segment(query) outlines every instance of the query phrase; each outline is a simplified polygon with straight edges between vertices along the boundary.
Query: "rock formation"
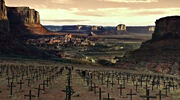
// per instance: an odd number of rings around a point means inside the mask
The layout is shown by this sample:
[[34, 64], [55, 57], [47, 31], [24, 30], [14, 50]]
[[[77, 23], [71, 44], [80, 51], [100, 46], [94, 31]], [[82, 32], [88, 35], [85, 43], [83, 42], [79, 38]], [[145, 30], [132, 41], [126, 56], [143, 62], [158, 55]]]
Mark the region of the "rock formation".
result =
[[8, 56], [11, 52], [11, 54], [24, 55], [32, 57], [33, 56], [38, 57], [38, 56], [40, 57], [44, 55], [46, 56], [45, 53], [32, 47], [30, 47], [25, 44], [26, 39], [30, 36], [34, 37], [35, 36], [38, 34], [39, 35], [50, 35], [55, 33], [51, 33], [44, 28], [40, 23], [40, 19], [39, 14], [38, 12], [28, 7], [6, 7], [4, 0], [0, 0], [0, 55], [5, 54], [5, 55], [8, 54]]
[[6, 8], [4, 0], [0, 0], [0, 32], [5, 32], [9, 31], [9, 24], [7, 14], [7, 8]]
[[28, 7], [7, 7], [7, 15], [9, 20], [10, 26], [10, 28], [12, 28], [11, 32], [16, 32], [16, 33], [18, 32], [24, 34], [32, 34], [45, 35], [49, 35], [53, 33], [51, 33], [44, 28], [40, 23], [40, 17], [39, 12], [35, 11], [37, 10], [31, 9]]
[[153, 40], [165, 39], [170, 38], [168, 39], [173, 38], [179, 38], [180, 36], [180, 16], [171, 16], [173, 17], [168, 17], [162, 18], [156, 21], [156, 26], [155, 31], [152, 37], [152, 41]]
[[173, 61], [178, 61], [180, 62], [180, 42], [180, 16], [171, 16], [169, 17], [165, 17], [158, 20], [156, 22], [155, 32], [153, 34], [152, 39], [148, 41], [143, 43], [140, 49], [139, 49], [135, 51], [131, 54], [130, 53], [130, 57], [137, 60], [138, 61], [145, 61], [143, 60], [152, 61]]
[[126, 26], [123, 24], [119, 24], [116, 28], [117, 31], [126, 31]]
[[0, 0], [0, 31], [1, 33], [5, 33], [10, 32], [11, 34], [14, 33], [17, 35], [37, 34], [40, 35], [48, 35], [55, 34], [55, 33], [47, 31], [40, 23], [40, 17], [39, 12], [33, 9], [31, 9], [28, 7], [6, 7], [4, 0]]
[[40, 18], [39, 14], [36, 10], [32, 9], [31, 9], [28, 7], [7, 7], [7, 11], [8, 19], [10, 20], [10, 24], [40, 24]]
[[154, 26], [127, 26], [126, 30], [127, 30], [128, 33], [134, 33], [132, 34], [137, 33], [150, 34], [152, 34], [154, 32], [155, 28]]

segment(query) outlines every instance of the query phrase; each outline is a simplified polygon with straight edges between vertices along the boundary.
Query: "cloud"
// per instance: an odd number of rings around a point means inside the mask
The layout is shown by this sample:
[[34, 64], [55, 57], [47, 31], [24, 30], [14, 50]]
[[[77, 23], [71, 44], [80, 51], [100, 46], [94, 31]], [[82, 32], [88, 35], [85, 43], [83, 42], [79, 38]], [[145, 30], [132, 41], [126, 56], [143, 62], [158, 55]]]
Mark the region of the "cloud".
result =
[[90, 11], [86, 10], [88, 11], [79, 11], [74, 13], [74, 14], [82, 16], [86, 16], [99, 17], [103, 17], [105, 15], [102, 13], [100, 13], [96, 11]]
[[64, 22], [85, 22], [89, 20], [84, 20], [72, 19], [67, 19], [55, 20], [43, 20], [43, 19], [40, 21], [49, 22], [61, 22], [59, 23]]
[[77, 8], [72, 8], [68, 10], [66, 9], [38, 9], [40, 12], [41, 16], [41, 20], [42, 24], [54, 24], [58, 25], [79, 24], [98, 25], [117, 25], [123, 23], [121, 24], [132, 25], [153, 25], [157, 18], [158, 19], [162, 17], [167, 16], [173, 15], [180, 14], [180, 8], [171, 8], [165, 9], [161, 8], [147, 9], [134, 9], [134, 10], [127, 8], [101, 8], [95, 9], [81, 10]]
[[160, 15], [168, 13], [164, 11], [141, 11], [136, 13], [138, 15]]
[[158, 0], [103, 0], [106, 1], [116, 2], [125, 3], [145, 3], [158, 2]]
[[180, 7], [180, 0], [6, 0], [6, 4], [9, 6], [30, 6], [31, 8], [40, 9], [44, 8], [53, 9], [64, 9], [77, 8], [81, 10], [93, 9], [104, 8], [117, 8], [121, 7], [124, 8], [124, 7], [132, 9], [144, 9], [161, 8], [169, 8]]
[[180, 14], [180, 8], [172, 8], [166, 9], [160, 8], [156, 8], [154, 9], [145, 9], [137, 10], [135, 13], [135, 15], [141, 15], [145, 16], [143, 15], [147, 16], [151, 16], [162, 15], [166, 15], [164, 16], [169, 15]]
[[123, 23], [127, 25], [149, 25], [154, 24], [155, 20], [161, 17], [175, 15], [180, 15], [180, 0], [6, 0], [6, 4], [9, 6], [30, 6], [30, 7], [35, 9], [40, 12], [40, 16], [43, 24], [75, 24], [106, 25], [116, 25], [122, 23]]

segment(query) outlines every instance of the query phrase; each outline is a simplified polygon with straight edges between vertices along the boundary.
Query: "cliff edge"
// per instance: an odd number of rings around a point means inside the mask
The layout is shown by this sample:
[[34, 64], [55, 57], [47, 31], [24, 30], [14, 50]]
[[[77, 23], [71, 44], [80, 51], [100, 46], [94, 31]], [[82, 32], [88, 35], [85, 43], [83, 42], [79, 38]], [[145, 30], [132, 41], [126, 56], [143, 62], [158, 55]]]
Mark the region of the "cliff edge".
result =
[[160, 19], [156, 21], [156, 24], [155, 31], [152, 36], [152, 39], [143, 43], [141, 46], [141, 48], [135, 51], [129, 56], [137, 61], [151, 61], [155, 62], [159, 61], [160, 62], [164, 62], [168, 61], [173, 62], [177, 61], [180, 62], [180, 42], [180, 16], [168, 16], [170, 17], [165, 17]]
[[36, 48], [27, 46], [25, 42], [29, 37], [33, 37], [41, 35], [51, 35], [52, 33], [46, 30], [40, 23], [40, 18], [39, 13], [35, 10], [28, 7], [7, 7], [5, 4], [4, 0], [0, 0], [0, 53], [1, 57], [3, 55], [20, 55], [32, 57], [40, 57], [47, 56], [44, 51], [37, 50]]
[[9, 24], [7, 14], [7, 8], [6, 8], [4, 0], [0, 0], [0, 31], [1, 33], [4, 32], [2, 33], [7, 32], [9, 31]]
[[158, 20], [156, 22], [155, 32], [153, 33], [152, 40], [158, 40], [167, 39], [180, 38], [180, 16], [171, 16], [169, 17], [165, 17]]
[[10, 28], [12, 28], [11, 32], [15, 32], [16, 33], [18, 32], [22, 34], [27, 34], [44, 35], [50, 35], [51, 33], [45, 28], [40, 24], [40, 17], [39, 12], [33, 9], [31, 9], [28, 7], [7, 7], [7, 15], [9, 20], [10, 26]]

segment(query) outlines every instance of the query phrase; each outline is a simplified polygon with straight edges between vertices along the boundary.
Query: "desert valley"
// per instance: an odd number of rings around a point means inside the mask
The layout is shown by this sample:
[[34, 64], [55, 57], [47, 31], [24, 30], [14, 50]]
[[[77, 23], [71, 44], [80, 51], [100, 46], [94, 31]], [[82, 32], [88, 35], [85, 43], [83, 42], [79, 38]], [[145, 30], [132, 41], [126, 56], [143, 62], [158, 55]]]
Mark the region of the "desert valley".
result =
[[180, 100], [180, 20], [180, 12], [175, 15], [162, 17], [154, 21], [155, 25], [127, 25], [123, 23], [119, 23], [115, 26], [82, 24], [80, 23], [76, 25], [72, 24], [64, 25], [43, 25], [41, 21], [40, 13], [36, 10], [29, 7], [11, 7], [6, 5], [5, 0], [0, 0], [0, 100]]

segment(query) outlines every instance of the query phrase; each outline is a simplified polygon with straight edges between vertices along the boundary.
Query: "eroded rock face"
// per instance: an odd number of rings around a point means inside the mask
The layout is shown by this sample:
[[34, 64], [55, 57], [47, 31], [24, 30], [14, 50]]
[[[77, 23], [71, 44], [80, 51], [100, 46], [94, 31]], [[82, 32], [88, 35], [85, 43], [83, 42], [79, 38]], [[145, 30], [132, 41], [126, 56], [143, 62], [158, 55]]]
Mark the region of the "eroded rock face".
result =
[[156, 26], [155, 31], [152, 37], [152, 40], [166, 39], [170, 38], [168, 39], [175, 38], [180, 38], [180, 16], [173, 16], [169, 17], [165, 17], [160, 19], [156, 21]]
[[119, 24], [116, 28], [117, 31], [126, 31], [126, 25], [122, 24]]
[[180, 16], [173, 16], [169, 17], [165, 17], [158, 20], [156, 22], [155, 32], [154, 32], [151, 40], [144, 42], [141, 46], [141, 48], [135, 51], [131, 54], [131, 58], [133, 58], [137, 60], [138, 61], [160, 61], [158, 62], [172, 61], [172, 62], [176, 61], [180, 62], [180, 26]]
[[9, 24], [7, 14], [7, 8], [6, 8], [4, 0], [0, 0], [0, 31], [3, 32], [1, 31], [5, 32], [9, 31]]
[[40, 24], [40, 18], [39, 14], [36, 10], [32, 9], [31, 9], [28, 7], [7, 7], [7, 12], [8, 12], [7, 14], [11, 25], [12, 24]]

